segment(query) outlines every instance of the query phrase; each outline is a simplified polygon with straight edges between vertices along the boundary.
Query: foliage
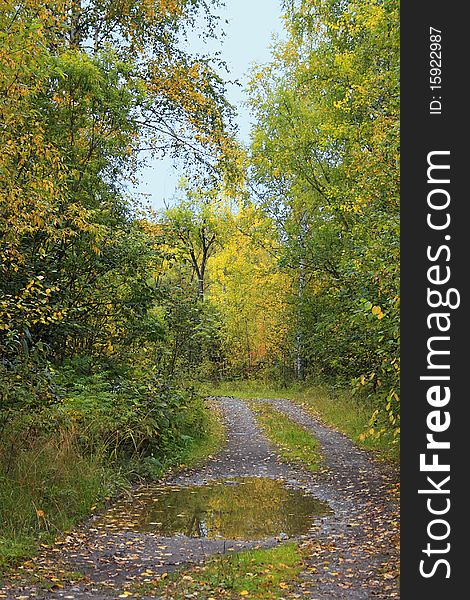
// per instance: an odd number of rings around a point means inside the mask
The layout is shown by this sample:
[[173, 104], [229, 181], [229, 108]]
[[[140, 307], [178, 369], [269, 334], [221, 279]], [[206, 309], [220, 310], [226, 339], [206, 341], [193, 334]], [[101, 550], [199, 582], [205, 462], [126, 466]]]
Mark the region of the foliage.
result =
[[30, 412], [16, 411], [10, 415], [10, 421], [2, 423], [2, 447], [0, 451], [0, 491], [1, 505], [0, 566], [35, 552], [37, 540], [45, 541], [70, 527], [99, 506], [112, 495], [129, 487], [136, 477], [158, 477], [167, 469], [198, 462], [217, 450], [223, 442], [223, 431], [211, 409], [196, 395], [171, 388], [142, 370], [138, 375], [127, 368], [104, 369], [81, 359], [69, 362], [56, 375], [56, 391], [62, 402]]
[[398, 75], [398, 3], [394, 1], [313, 1], [286, 2], [287, 39], [275, 47], [272, 64], [255, 70], [251, 85], [251, 103], [257, 119], [252, 138], [252, 176], [260, 203], [277, 223], [284, 250], [281, 263], [298, 283], [292, 301], [294, 325], [291, 331], [291, 346], [296, 357], [298, 376], [353, 380], [355, 386], [367, 389], [378, 410], [376, 416], [382, 423], [378, 429], [399, 432], [399, 395], [398, 166], [398, 112], [399, 98]]
[[[161, 287], [166, 286], [168, 296], [172, 298], [172, 309], [168, 316], [171, 330], [179, 333], [174, 347], [193, 356], [197, 355], [198, 365], [193, 365], [193, 376], [220, 379], [236, 375], [249, 376], [259, 371], [274, 368], [283, 358], [287, 341], [286, 317], [289, 311], [285, 297], [289, 293], [291, 282], [289, 277], [279, 269], [276, 255], [278, 246], [276, 230], [271, 220], [251, 203], [232, 200], [227, 193], [212, 190], [203, 194], [186, 188], [187, 199], [179, 200], [162, 214], [160, 237], [168, 246], [168, 256], [159, 281]], [[170, 316], [179, 309], [176, 319]], [[191, 359], [186, 359], [186, 365], [191, 366]]]
[[[40, 535], [46, 519], [54, 533], [85, 513], [108, 488], [107, 478], [119, 479], [119, 468], [155, 476], [209, 434], [204, 406], [191, 391], [180, 390], [167, 381], [184, 363], [186, 355], [171, 365], [172, 345], [187, 325], [181, 313], [187, 298], [177, 305], [171, 285], [157, 286], [155, 276], [167, 254], [167, 246], [156, 238], [148, 212], [141, 209], [129, 193], [144, 163], [140, 150], [145, 148], [158, 157], [167, 152], [204, 181], [237, 177], [239, 155], [231, 125], [232, 110], [224, 96], [224, 83], [217, 71], [221, 65], [208, 57], [193, 56], [185, 50], [185, 33], [196, 26], [202, 13], [205, 36], [216, 35], [217, 23], [211, 12], [215, 2], [202, 0], [123, 0], [116, 3], [99, 0], [21, 0], [0, 2], [0, 344], [0, 426], [2, 433], [0, 492], [7, 508], [21, 505], [17, 521], [5, 525], [10, 540], [13, 531]], [[198, 324], [192, 352], [211, 327], [209, 310], [194, 303], [188, 307], [189, 322]], [[60, 498], [71, 508], [62, 510]]]
[[163, 228], [166, 234], [168, 242], [173, 247], [175, 255], [182, 261], [190, 265], [192, 272], [192, 278], [197, 282], [197, 293], [199, 300], [203, 301], [206, 287], [206, 274], [209, 260], [217, 249], [223, 242], [226, 227], [228, 207], [225, 199], [217, 194], [217, 190], [211, 190], [206, 192], [186, 188], [187, 198], [181, 200], [174, 206], [166, 209], [163, 215]]
[[223, 96], [223, 84], [211, 66], [185, 54], [178, 46], [180, 36], [194, 21], [200, 2], [123, 2], [117, 12], [111, 4], [94, 1], [79, 3], [57, 0], [44, 7], [34, 0], [18, 4], [8, 2], [1, 7], [2, 38], [0, 91], [8, 98], [2, 109], [0, 181], [1, 286], [0, 313], [0, 350], [9, 362], [21, 360], [39, 344], [39, 350], [59, 361], [76, 353], [112, 351], [117, 340], [126, 345], [139, 342], [138, 336], [129, 341], [126, 331], [135, 333], [155, 298], [146, 278], [159, 253], [139, 226], [123, 186], [134, 180], [139, 164], [138, 151], [144, 143], [157, 152], [168, 150], [212, 168], [219, 161], [227, 161], [233, 141], [225, 126], [231, 113]]
[[289, 308], [285, 297], [290, 293], [291, 282], [289, 276], [279, 270], [277, 260], [278, 242], [275, 228], [271, 220], [253, 205], [244, 204], [231, 213], [230, 226], [225, 236], [224, 245], [213, 258], [210, 276], [209, 300], [218, 307], [223, 326], [226, 361], [219, 377], [226, 378], [237, 376], [250, 377], [258, 373], [273, 370], [283, 361], [287, 340]]

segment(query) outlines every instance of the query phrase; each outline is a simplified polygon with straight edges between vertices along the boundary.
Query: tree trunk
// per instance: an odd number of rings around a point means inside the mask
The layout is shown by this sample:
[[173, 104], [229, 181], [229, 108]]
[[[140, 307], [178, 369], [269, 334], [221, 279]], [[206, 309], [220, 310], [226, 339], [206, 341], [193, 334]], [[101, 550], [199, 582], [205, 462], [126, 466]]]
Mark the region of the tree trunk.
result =
[[296, 371], [297, 379], [303, 381], [305, 378], [304, 338], [302, 330], [301, 313], [305, 283], [305, 266], [302, 260], [299, 266], [299, 280], [298, 289], [299, 307], [298, 330], [296, 338], [297, 353], [296, 360]]
[[298, 237], [300, 252], [299, 264], [298, 287], [297, 331], [296, 340], [296, 376], [298, 380], [303, 381], [305, 378], [304, 337], [303, 330], [302, 306], [306, 281], [305, 264], [305, 246], [304, 237], [306, 225], [305, 220], [305, 215], [303, 215], [300, 222], [300, 232]]
[[81, 4], [81, 0], [76, 0], [72, 5], [71, 23], [70, 32], [70, 47], [75, 49], [80, 47], [81, 40], [80, 23], [82, 8]]
[[201, 302], [204, 300], [204, 274], [200, 272], [198, 275], [198, 280], [197, 289], [198, 297]]
[[248, 325], [248, 321], [249, 320], [245, 319], [245, 330], [246, 340], [247, 360], [247, 374], [250, 375], [251, 369], [251, 351], [249, 337]]

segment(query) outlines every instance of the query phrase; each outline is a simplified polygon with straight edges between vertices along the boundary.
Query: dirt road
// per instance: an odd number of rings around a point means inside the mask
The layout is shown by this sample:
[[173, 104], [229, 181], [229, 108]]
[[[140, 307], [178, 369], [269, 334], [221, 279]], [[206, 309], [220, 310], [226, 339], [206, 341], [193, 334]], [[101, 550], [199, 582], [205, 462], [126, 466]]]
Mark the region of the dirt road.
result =
[[[280, 461], [276, 452], [256, 425], [252, 411], [243, 400], [231, 398], [218, 398], [227, 432], [226, 448], [201, 468], [185, 471], [160, 483], [164, 486], [199, 486], [214, 480], [238, 477], [263, 477], [284, 482], [288, 488], [299, 489], [328, 503], [334, 514], [317, 518], [308, 533], [297, 537], [306, 551], [307, 557], [298, 587], [284, 596], [328, 600], [390, 599], [399, 597], [396, 567], [398, 560], [398, 506], [395, 495], [398, 478], [396, 470], [373, 459], [369, 453], [359, 449], [343, 435], [321, 424], [300, 407], [287, 400], [265, 400], [308, 430], [319, 440], [325, 467], [317, 474]], [[121, 508], [118, 517], [106, 522], [96, 516], [52, 548], [47, 548], [36, 560], [35, 569], [38, 574], [50, 572], [51, 568], [67, 573], [68, 584], [58, 583], [56, 588], [45, 592], [35, 580], [12, 582], [0, 591], [0, 598], [23, 600], [31, 598], [108, 600], [120, 597], [136, 583], [145, 582], [152, 575], [173, 570], [184, 564], [202, 561], [212, 554], [259, 545], [269, 546], [283, 542], [274, 536], [260, 540], [242, 540], [195, 538], [182, 535], [162, 536], [155, 533], [138, 531], [130, 517], [128, 524]], [[74, 582], [73, 572], [83, 573], [87, 578]], [[136, 490], [135, 503], [143, 491]], [[19, 577], [29, 571], [19, 569]]]

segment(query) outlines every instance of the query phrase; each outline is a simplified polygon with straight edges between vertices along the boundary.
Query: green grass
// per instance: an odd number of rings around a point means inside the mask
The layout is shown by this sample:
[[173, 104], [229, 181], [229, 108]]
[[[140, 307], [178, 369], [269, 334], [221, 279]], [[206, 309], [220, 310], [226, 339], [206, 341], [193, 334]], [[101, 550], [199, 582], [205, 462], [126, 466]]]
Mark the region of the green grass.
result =
[[101, 503], [125, 483], [118, 473], [105, 465], [99, 453], [84, 457], [78, 446], [75, 433], [68, 431], [60, 431], [49, 437], [40, 436], [17, 450], [11, 463], [5, 456], [0, 456], [0, 568], [11, 566], [33, 555], [39, 543], [48, 543], [61, 532], [67, 530], [90, 513], [92, 507]]
[[236, 382], [224, 382], [215, 386], [205, 386], [203, 391], [208, 395], [217, 396], [232, 396], [246, 399], [255, 398], [287, 398], [299, 404], [324, 423], [344, 433], [361, 447], [374, 451], [378, 457], [394, 462], [399, 462], [399, 444], [388, 436], [376, 437], [372, 436], [362, 440], [362, 434], [369, 429], [369, 422], [373, 409], [362, 399], [355, 399], [350, 390], [324, 385], [317, 385], [295, 384], [288, 386], [278, 386], [258, 381], [238, 381]]
[[183, 450], [179, 463], [178, 468], [189, 467], [194, 467], [203, 463], [216, 454], [221, 450], [225, 442], [225, 428], [222, 422], [221, 416], [219, 411], [215, 404], [206, 401], [206, 410], [205, 414], [206, 420], [205, 426], [201, 436], [195, 439], [188, 447]]
[[296, 580], [302, 568], [302, 555], [297, 543], [287, 543], [271, 548], [254, 549], [212, 558], [202, 565], [184, 569], [147, 583], [133, 585], [129, 591], [137, 595], [153, 595], [174, 600], [184, 599], [190, 597], [201, 599], [228, 598], [245, 598], [268, 599], [283, 598]]
[[310, 471], [317, 471], [321, 463], [322, 458], [320, 452], [318, 441], [306, 430], [266, 402], [253, 401], [249, 404], [255, 414], [256, 420], [269, 440], [278, 447], [280, 456], [288, 462], [299, 463]]
[[80, 442], [85, 433], [79, 429], [59, 429], [51, 434], [35, 434], [31, 440], [26, 433], [22, 438], [14, 429], [4, 436], [3, 452], [0, 451], [0, 572], [5, 572], [10, 568], [34, 555], [40, 543], [47, 544], [63, 532], [70, 529], [110, 498], [129, 488], [136, 472], [159, 476], [165, 471], [178, 470], [186, 466], [195, 466], [217, 452], [225, 442], [224, 428], [214, 407], [205, 401], [203, 408], [199, 406], [197, 416], [198, 434], [182, 447], [167, 455], [164, 464], [158, 462], [158, 467], [151, 473], [144, 459], [139, 466], [138, 457], [127, 464], [110, 461], [108, 452], [95, 449], [91, 453], [84, 450]]

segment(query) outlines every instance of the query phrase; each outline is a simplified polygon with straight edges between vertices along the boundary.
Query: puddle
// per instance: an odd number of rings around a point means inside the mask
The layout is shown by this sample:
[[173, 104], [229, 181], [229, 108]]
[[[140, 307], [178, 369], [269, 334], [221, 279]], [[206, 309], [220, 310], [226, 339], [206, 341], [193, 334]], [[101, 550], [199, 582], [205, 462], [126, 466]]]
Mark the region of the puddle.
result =
[[96, 522], [95, 526], [101, 528], [150, 532], [165, 536], [183, 534], [190, 537], [220, 539], [258, 539], [285, 534], [289, 536], [305, 534], [310, 528], [315, 518], [332, 512], [327, 504], [299, 490], [285, 488], [280, 482], [266, 478], [238, 478], [214, 481], [202, 486], [149, 486], [140, 490], [128, 501], [121, 501], [114, 506]]

